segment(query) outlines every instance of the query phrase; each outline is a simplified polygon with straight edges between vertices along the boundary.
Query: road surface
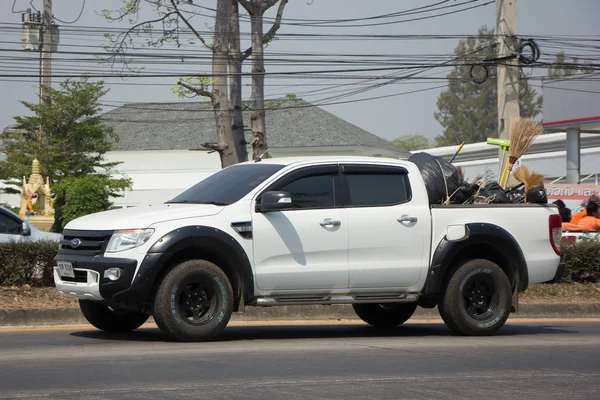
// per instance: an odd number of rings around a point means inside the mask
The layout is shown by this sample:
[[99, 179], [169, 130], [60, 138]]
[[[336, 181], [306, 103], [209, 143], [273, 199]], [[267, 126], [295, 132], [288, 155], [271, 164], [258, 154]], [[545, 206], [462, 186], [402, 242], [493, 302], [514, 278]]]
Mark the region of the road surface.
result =
[[87, 327], [72, 327], [45, 329], [0, 329], [0, 398], [51, 399], [270, 399], [482, 399], [486, 400], [519, 399], [600, 399], [600, 320], [546, 321], [509, 322], [498, 336], [478, 338], [455, 336], [441, 322], [412, 322], [386, 334], [365, 325], [351, 322], [327, 323], [272, 324], [265, 326], [229, 326], [219, 342], [208, 343], [171, 343], [154, 327], [147, 327], [127, 335], [111, 336]]

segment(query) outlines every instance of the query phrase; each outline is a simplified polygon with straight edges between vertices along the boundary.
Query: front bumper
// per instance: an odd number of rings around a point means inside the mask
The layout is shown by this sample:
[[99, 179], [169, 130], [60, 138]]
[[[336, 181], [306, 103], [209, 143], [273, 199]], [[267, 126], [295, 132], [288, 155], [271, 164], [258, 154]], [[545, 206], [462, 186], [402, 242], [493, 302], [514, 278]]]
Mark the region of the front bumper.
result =
[[[139, 268], [137, 268], [138, 260], [127, 258], [117, 258], [97, 256], [85, 256], [60, 253], [55, 257], [55, 261], [72, 261], [76, 279], [61, 277], [58, 273], [58, 268], [54, 267], [54, 276], [56, 287], [61, 293], [81, 299], [87, 300], [104, 301], [121, 304], [142, 303], [150, 300], [154, 283], [160, 268], [171, 254], [163, 253], [146, 254]], [[104, 277], [104, 273], [107, 269], [116, 267], [122, 270], [121, 278], [116, 281], [112, 281]]]
[[[54, 267], [54, 278], [57, 289], [62, 293], [82, 299], [102, 301], [102, 300], [113, 301], [116, 294], [128, 289], [131, 285], [137, 265], [137, 260], [124, 258], [116, 258], [96, 256], [83, 256], [59, 253], [55, 258], [55, 261], [68, 261], [72, 263], [75, 274], [75, 278], [71, 278], [61, 277], [58, 272], [58, 268]], [[122, 270], [121, 278], [116, 281], [112, 281], [104, 277], [105, 270], [116, 267]]]

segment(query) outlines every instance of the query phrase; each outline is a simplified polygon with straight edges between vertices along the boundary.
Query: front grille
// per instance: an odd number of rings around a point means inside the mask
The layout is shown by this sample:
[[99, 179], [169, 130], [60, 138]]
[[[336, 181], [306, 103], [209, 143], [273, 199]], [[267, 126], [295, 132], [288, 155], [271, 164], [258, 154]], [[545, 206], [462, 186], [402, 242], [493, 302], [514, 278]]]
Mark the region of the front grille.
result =
[[87, 283], [87, 271], [74, 270], [74, 272], [75, 278], [67, 277], [61, 277], [60, 279], [63, 281], [72, 282], [83, 283]]
[[92, 256], [99, 255], [103, 253], [109, 240], [113, 233], [113, 231], [94, 231], [72, 230], [65, 230], [63, 233], [63, 238], [60, 242], [59, 254], [67, 254], [88, 255]]

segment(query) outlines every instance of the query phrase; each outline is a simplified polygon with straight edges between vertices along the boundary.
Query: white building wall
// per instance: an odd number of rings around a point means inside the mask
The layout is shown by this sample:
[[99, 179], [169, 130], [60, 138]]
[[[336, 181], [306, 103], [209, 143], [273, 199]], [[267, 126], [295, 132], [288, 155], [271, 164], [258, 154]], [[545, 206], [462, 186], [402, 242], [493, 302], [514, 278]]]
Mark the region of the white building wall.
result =
[[114, 175], [127, 177], [133, 180], [132, 190], [124, 193], [124, 197], [112, 200], [116, 204], [149, 205], [161, 204], [217, 171], [221, 169], [219, 154], [202, 151], [174, 150], [150, 150], [146, 151], [114, 151], [106, 154], [106, 161], [115, 162], [121, 161], [122, 163], [114, 168]]

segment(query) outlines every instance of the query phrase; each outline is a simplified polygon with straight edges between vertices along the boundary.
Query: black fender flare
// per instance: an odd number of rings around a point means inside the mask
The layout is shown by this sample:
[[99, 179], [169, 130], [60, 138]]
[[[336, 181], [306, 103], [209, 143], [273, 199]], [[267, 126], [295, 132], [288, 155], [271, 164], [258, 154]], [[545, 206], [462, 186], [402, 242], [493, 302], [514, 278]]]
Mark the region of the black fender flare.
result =
[[185, 226], [174, 230], [164, 235], [150, 247], [137, 273], [132, 286], [128, 292], [130, 296], [135, 294], [138, 299], [149, 297], [159, 275], [168, 266], [170, 262], [178, 253], [190, 250], [199, 251], [219, 260], [227, 265], [219, 265], [230, 278], [235, 294], [236, 300], [243, 296], [245, 303], [249, 302], [254, 296], [254, 277], [249, 258], [240, 243], [233, 237], [227, 233], [214, 227], [200, 226]]
[[506, 230], [496, 225], [487, 223], [468, 223], [466, 227], [466, 235], [464, 239], [457, 241], [449, 241], [445, 236], [440, 242], [435, 250], [423, 291], [424, 297], [437, 296], [442, 292], [444, 279], [457, 260], [454, 258], [465, 248], [482, 244], [493, 247], [497, 254], [504, 258], [513, 271], [516, 281], [518, 293], [524, 291], [528, 286], [528, 273], [527, 264], [521, 248], [515, 238]]

